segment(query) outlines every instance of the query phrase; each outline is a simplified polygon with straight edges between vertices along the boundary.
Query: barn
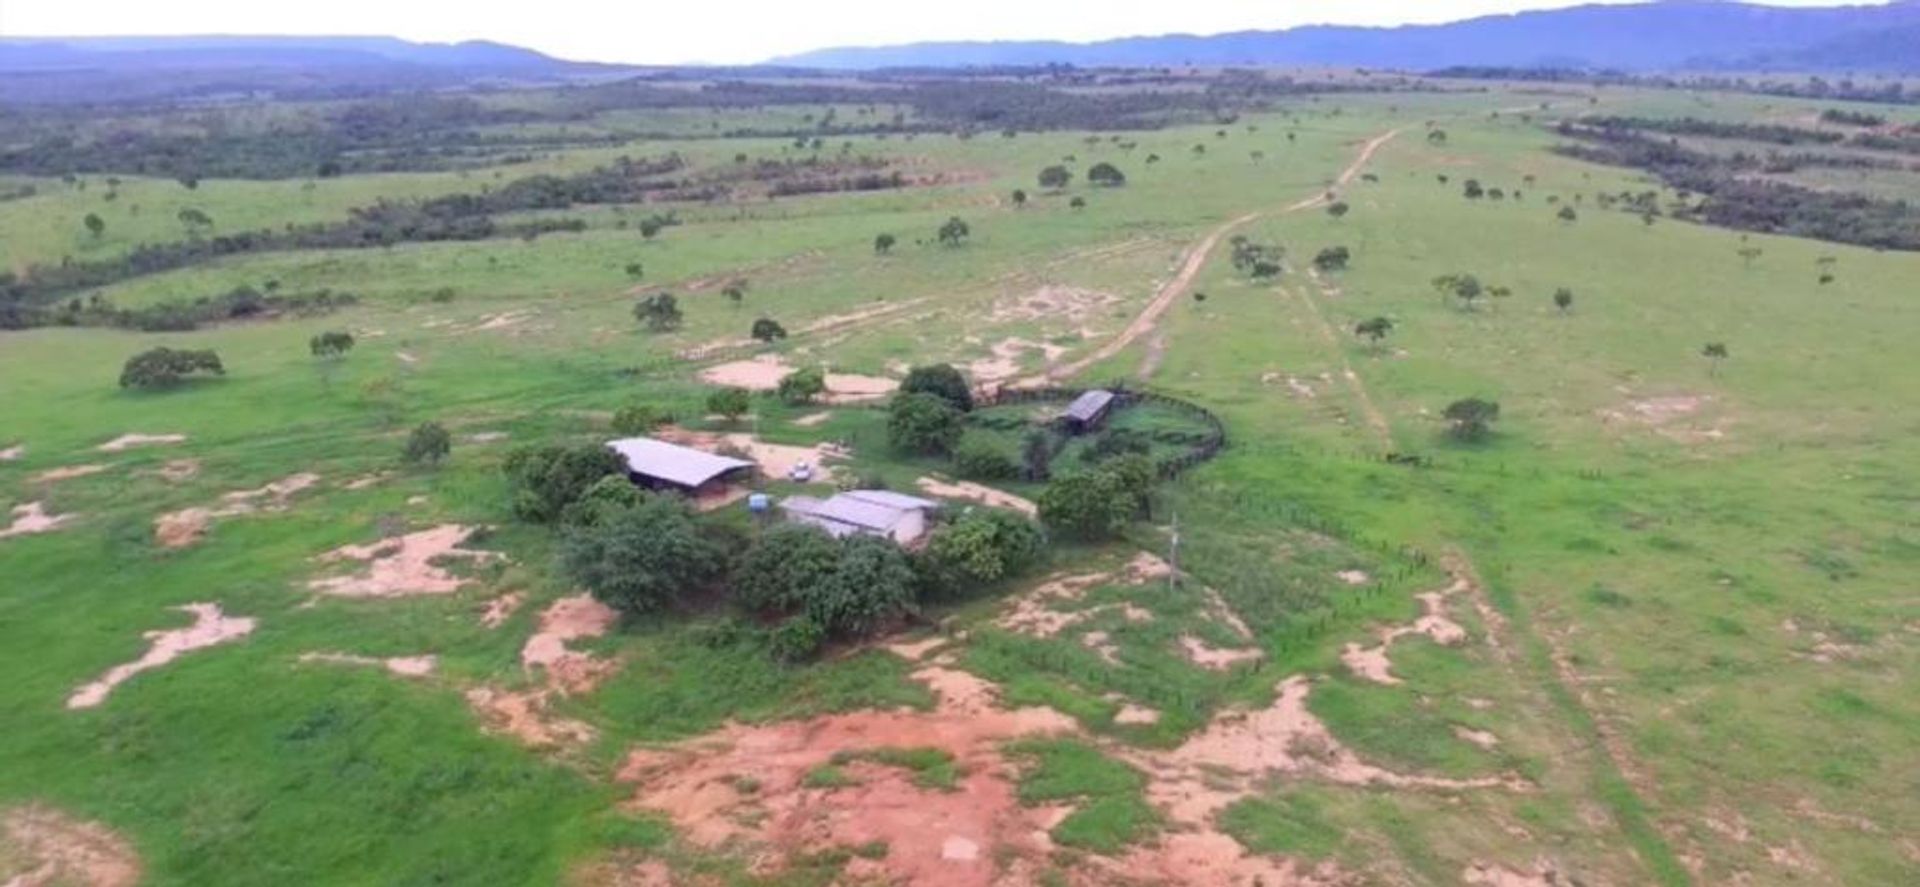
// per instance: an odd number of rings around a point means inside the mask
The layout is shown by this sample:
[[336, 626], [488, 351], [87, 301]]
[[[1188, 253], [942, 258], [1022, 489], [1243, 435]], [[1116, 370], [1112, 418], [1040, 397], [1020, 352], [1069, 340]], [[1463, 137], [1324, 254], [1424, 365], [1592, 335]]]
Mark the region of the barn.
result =
[[888, 538], [901, 545], [911, 545], [919, 541], [927, 532], [927, 515], [939, 507], [939, 502], [882, 490], [856, 490], [838, 494], [826, 500], [805, 496], [791, 496], [778, 505], [790, 521], [821, 528], [837, 538], [857, 534]]
[[754, 462], [719, 455], [651, 438], [638, 437], [609, 441], [607, 446], [624, 460], [630, 481], [647, 489], [676, 491], [697, 497], [716, 495], [729, 483], [747, 480], [755, 468]]
[[1111, 412], [1115, 402], [1114, 392], [1100, 389], [1094, 389], [1082, 393], [1071, 402], [1061, 416], [1069, 432], [1077, 434], [1096, 430], [1106, 419]]

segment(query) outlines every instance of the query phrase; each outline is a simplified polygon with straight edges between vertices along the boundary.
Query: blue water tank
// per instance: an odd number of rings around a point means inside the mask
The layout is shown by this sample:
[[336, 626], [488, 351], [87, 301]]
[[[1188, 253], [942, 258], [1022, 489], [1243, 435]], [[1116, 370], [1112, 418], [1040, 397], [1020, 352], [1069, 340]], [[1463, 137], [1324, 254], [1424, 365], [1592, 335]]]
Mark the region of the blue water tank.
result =
[[747, 502], [749, 510], [756, 514], [764, 513], [770, 508], [771, 502], [770, 497], [764, 493], [753, 493], [748, 496]]

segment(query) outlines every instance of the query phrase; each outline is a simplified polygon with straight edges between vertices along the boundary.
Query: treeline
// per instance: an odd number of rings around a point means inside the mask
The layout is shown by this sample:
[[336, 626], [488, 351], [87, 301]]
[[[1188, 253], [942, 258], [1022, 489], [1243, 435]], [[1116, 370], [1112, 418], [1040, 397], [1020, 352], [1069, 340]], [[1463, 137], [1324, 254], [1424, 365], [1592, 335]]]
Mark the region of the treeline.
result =
[[359, 302], [356, 295], [324, 289], [313, 293], [278, 294], [243, 285], [221, 294], [188, 301], [174, 301], [136, 308], [118, 308], [97, 293], [86, 300], [72, 299], [53, 306], [36, 306], [0, 299], [0, 330], [20, 330], [41, 327], [101, 327], [153, 332], [191, 331], [211, 323], [262, 318], [290, 314], [302, 316], [324, 315]]
[[1671, 141], [1653, 138], [1628, 129], [1584, 126], [1568, 122], [1560, 125], [1559, 134], [1580, 141], [1555, 147], [1558, 153], [1584, 161], [1645, 170], [1660, 178], [1667, 186], [1702, 199], [1673, 209], [1674, 217], [1740, 230], [1790, 235], [1884, 249], [1920, 250], [1920, 211], [1905, 201], [1883, 199], [1856, 193], [1817, 190], [1752, 177], [1733, 159], [1685, 149]]
[[1920, 104], [1920, 90], [1896, 78], [1863, 85], [1849, 78], [1832, 81], [1816, 76], [1803, 80], [1768, 80], [1734, 76], [1634, 74], [1612, 69], [1597, 70], [1556, 67], [1454, 66], [1428, 72], [1426, 76], [1433, 78], [1581, 84], [1599, 86], [1629, 86], [1658, 89], [1735, 92], [1783, 97], [1896, 104]]
[[1891, 132], [1869, 132], [1847, 133], [1777, 124], [1758, 124], [1704, 120], [1690, 117], [1676, 118], [1656, 118], [1613, 116], [1588, 116], [1580, 119], [1580, 124], [1607, 129], [1623, 129], [1666, 134], [1755, 141], [1785, 146], [1808, 144], [1846, 147], [1893, 152], [1920, 154], [1920, 129], [1907, 128]]

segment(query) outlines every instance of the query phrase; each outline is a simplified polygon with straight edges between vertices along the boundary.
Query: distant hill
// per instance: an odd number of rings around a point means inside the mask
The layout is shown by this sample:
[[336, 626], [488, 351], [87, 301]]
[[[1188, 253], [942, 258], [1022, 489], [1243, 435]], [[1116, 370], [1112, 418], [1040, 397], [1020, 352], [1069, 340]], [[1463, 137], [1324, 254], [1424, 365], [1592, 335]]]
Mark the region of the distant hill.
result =
[[1043, 41], [920, 43], [900, 46], [829, 48], [776, 59], [770, 63], [832, 69], [1067, 64], [1083, 66], [1304, 65], [1424, 70], [1458, 65], [1586, 67], [1631, 70], [1724, 69], [1762, 62], [1771, 68], [1833, 71], [1872, 70], [1920, 73], [1920, 54], [1912, 42], [1920, 27], [1920, 0], [1865, 6], [1788, 8], [1709, 0], [1668, 0], [1636, 5], [1597, 5], [1484, 17], [1440, 25], [1385, 28], [1317, 26], [1205, 36], [1177, 35], [1126, 38], [1083, 44]]

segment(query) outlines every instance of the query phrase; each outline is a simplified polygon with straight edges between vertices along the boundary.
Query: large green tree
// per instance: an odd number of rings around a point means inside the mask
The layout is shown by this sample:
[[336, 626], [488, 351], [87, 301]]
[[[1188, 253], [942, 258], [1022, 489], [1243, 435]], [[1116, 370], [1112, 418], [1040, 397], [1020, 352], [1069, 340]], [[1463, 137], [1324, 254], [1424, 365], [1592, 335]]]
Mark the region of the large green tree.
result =
[[887, 426], [890, 444], [907, 452], [932, 455], [951, 452], [964, 431], [964, 415], [941, 396], [926, 393], [905, 392], [895, 395], [890, 405]]
[[949, 363], [913, 366], [899, 388], [902, 393], [924, 393], [939, 396], [961, 412], [971, 411], [974, 405], [971, 387], [963, 374]]
[[588, 589], [597, 600], [629, 615], [656, 612], [705, 587], [718, 576], [725, 560], [721, 548], [702, 534], [683, 503], [671, 498], [651, 495], [634, 506], [616, 511], [593, 523], [567, 528], [559, 545], [561, 568], [570, 580]]

